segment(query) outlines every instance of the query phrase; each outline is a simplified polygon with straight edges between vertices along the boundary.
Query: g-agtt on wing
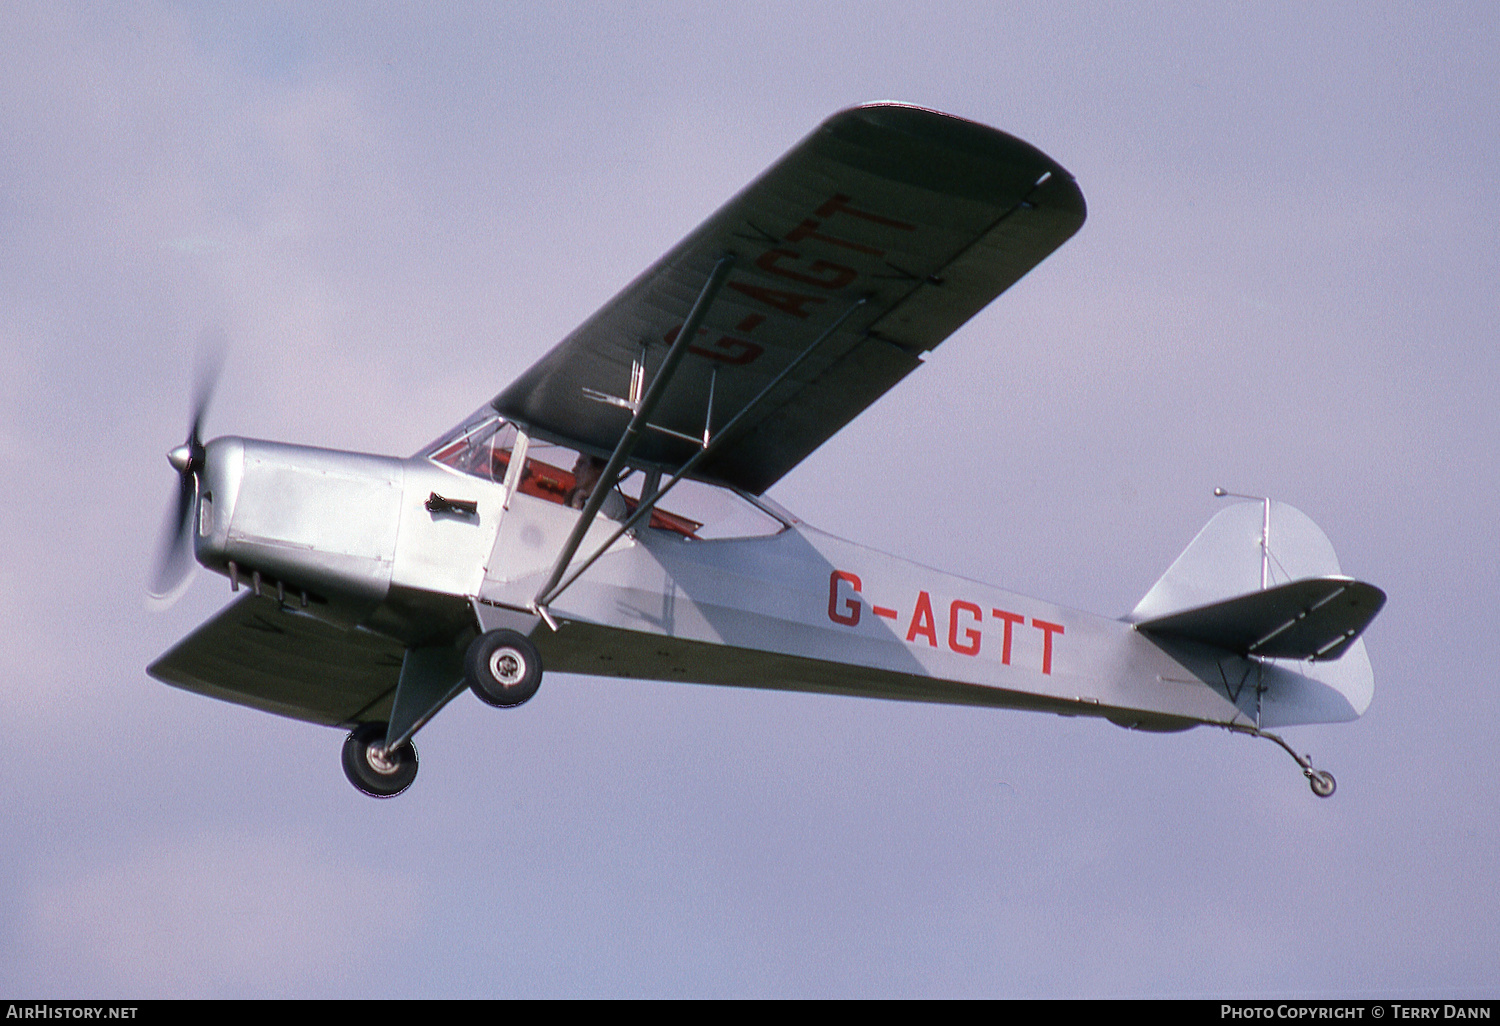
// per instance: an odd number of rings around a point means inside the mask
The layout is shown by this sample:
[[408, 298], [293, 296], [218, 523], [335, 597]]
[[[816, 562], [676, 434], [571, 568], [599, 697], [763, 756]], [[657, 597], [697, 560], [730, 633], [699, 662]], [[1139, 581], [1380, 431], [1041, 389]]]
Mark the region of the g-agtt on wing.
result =
[[701, 443], [748, 406], [790, 363], [797, 367], [714, 445], [693, 476], [760, 494], [921, 363], [923, 356], [1076, 232], [1085, 219], [1085, 201], [1068, 171], [1031, 145], [984, 125], [914, 106], [877, 102], [833, 115], [492, 400], [495, 411], [529, 429], [605, 453], [612, 451], [630, 417], [627, 401], [634, 367], [640, 363], [648, 380], [675, 338], [717, 260], [732, 254], [732, 268], [667, 390], [631, 463], [670, 469], [685, 463]]

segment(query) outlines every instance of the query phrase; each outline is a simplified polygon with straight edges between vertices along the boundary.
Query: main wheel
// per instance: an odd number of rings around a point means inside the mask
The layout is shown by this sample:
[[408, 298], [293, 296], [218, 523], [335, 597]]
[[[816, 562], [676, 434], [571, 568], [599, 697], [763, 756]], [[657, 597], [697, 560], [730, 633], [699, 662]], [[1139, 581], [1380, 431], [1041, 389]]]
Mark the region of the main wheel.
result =
[[372, 797], [389, 798], [399, 794], [408, 788], [414, 780], [418, 769], [417, 752], [410, 740], [390, 751], [384, 747], [388, 724], [370, 721], [361, 725], [350, 734], [343, 744], [342, 762], [347, 778], [358, 790]]
[[1331, 797], [1336, 789], [1336, 782], [1332, 774], [1325, 771], [1314, 771], [1307, 773], [1311, 789], [1315, 795], [1321, 798]]
[[471, 691], [485, 703], [499, 707], [515, 707], [530, 699], [538, 690], [542, 676], [541, 660], [536, 648], [527, 637], [511, 630], [502, 629], [486, 633], [471, 643], [466, 656], [466, 675]]

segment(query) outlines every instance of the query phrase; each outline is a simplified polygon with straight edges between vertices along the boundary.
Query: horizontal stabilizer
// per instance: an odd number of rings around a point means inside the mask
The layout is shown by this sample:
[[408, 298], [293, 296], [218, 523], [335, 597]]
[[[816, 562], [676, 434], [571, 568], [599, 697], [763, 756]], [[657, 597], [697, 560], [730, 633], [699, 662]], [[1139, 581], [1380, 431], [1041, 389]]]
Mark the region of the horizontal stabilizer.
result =
[[1137, 623], [1137, 629], [1152, 635], [1201, 642], [1247, 656], [1317, 660], [1335, 660], [1350, 647], [1383, 606], [1386, 594], [1372, 585], [1339, 575], [1299, 580]]

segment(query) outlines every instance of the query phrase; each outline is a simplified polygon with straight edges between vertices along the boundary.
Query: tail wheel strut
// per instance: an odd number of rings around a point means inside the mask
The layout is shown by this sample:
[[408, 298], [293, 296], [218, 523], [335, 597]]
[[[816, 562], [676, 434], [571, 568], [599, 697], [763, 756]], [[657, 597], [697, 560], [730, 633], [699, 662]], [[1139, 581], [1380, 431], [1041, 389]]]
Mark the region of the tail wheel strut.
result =
[[1299, 755], [1281, 736], [1244, 724], [1220, 724], [1228, 730], [1270, 740], [1281, 746], [1301, 767], [1313, 793], [1320, 798], [1327, 798], [1335, 794], [1337, 784], [1334, 776], [1326, 770], [1320, 770], [1313, 766], [1309, 756]]

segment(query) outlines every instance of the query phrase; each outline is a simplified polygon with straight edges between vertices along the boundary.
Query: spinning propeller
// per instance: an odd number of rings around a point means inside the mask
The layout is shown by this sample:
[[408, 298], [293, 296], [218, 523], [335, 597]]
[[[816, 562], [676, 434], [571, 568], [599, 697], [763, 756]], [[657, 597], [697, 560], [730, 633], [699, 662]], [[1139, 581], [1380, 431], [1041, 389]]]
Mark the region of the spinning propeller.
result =
[[175, 509], [169, 508], [158, 549], [156, 563], [148, 591], [148, 604], [155, 608], [166, 608], [177, 600], [190, 582], [195, 562], [193, 548], [193, 520], [201, 474], [205, 464], [206, 450], [202, 440], [203, 421], [222, 366], [223, 341], [217, 333], [207, 332], [200, 340], [196, 365], [191, 424], [186, 442], [167, 453], [167, 459], [179, 476]]

